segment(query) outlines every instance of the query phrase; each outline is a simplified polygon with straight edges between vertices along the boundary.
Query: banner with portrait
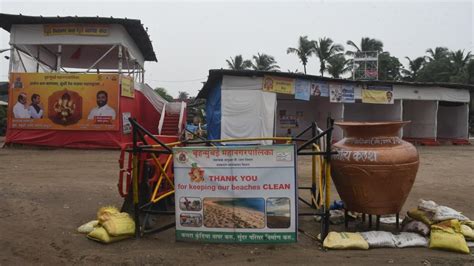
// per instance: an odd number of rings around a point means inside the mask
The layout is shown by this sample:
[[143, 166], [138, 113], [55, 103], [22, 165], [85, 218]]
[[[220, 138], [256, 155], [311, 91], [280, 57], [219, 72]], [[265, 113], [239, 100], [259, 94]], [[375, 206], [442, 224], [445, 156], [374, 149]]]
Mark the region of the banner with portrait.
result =
[[391, 85], [366, 85], [362, 90], [362, 103], [383, 104], [393, 104], [394, 102], [393, 86]]
[[279, 93], [286, 94], [294, 94], [295, 92], [295, 79], [280, 77], [273, 76], [269, 76], [265, 75], [263, 79], [263, 85], [262, 83], [263, 89], [262, 87], [263, 91]]
[[10, 78], [9, 98], [11, 103], [9, 107], [9, 128], [18, 129], [76, 130], [119, 131], [119, 87], [118, 74], [70, 74], [48, 73], [11, 73]]
[[329, 84], [330, 98], [330, 102], [337, 103], [354, 103], [355, 101], [354, 92], [354, 88], [352, 84], [346, 84], [331, 83]]
[[329, 84], [326, 82], [312, 82], [311, 85], [311, 96], [318, 96], [325, 97], [329, 97]]

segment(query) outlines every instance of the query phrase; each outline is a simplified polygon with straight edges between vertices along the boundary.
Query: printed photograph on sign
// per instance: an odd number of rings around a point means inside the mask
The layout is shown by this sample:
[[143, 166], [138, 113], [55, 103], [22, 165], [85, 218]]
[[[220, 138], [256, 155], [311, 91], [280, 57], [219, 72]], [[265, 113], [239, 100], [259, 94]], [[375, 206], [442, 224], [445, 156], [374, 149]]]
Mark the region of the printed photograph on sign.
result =
[[129, 120], [130, 116], [131, 118], [131, 113], [129, 112], [126, 112], [122, 113], [122, 130], [124, 134], [128, 134], [132, 132], [132, 126]]
[[116, 116], [119, 109], [118, 80], [118, 75], [112, 74], [69, 74], [47, 73], [12, 73], [9, 91], [9, 99], [13, 103], [10, 108], [8, 122], [11, 128], [28, 129], [80, 130], [119, 130], [120, 118]]
[[188, 197], [181, 197], [179, 200], [179, 206], [182, 211], [201, 211], [202, 207], [202, 203], [200, 198]]
[[202, 215], [197, 213], [181, 213], [180, 216], [180, 222], [181, 226], [188, 227], [201, 227], [202, 225]]
[[291, 223], [290, 203], [290, 199], [285, 197], [280, 198], [268, 198], [266, 202], [266, 206], [267, 214], [266, 212], [267, 222], [267, 228], [286, 228], [290, 227]]
[[312, 82], [311, 85], [311, 95], [314, 96], [328, 97], [329, 95], [329, 90], [328, 83], [320, 82]]
[[243, 229], [260, 228], [265, 228], [265, 202], [264, 198], [204, 198], [204, 207], [203, 211], [204, 221], [204, 226], [211, 228], [239, 228]]

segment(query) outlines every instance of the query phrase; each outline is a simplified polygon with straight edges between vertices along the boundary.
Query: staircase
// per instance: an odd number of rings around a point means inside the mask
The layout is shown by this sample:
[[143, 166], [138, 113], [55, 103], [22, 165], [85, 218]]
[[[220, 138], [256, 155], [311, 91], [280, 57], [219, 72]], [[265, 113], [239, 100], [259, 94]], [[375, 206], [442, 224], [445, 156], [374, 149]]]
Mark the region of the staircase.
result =
[[161, 135], [168, 135], [177, 136], [179, 133], [179, 114], [172, 114], [166, 113], [163, 122], [163, 127], [162, 125]]

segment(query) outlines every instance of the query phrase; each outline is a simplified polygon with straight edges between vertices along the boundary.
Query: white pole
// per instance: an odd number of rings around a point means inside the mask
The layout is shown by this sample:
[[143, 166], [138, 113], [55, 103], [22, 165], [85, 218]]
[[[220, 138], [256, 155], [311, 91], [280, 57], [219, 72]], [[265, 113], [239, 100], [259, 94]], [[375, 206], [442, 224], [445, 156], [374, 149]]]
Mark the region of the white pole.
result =
[[[403, 118], [403, 99], [400, 99], [400, 121], [401, 121], [405, 120]], [[403, 126], [400, 132], [400, 136], [401, 134], [400, 138], [403, 138], [404, 132], [404, 128]]]
[[62, 49], [62, 45], [60, 44], [59, 46], [58, 44], [57, 60], [56, 71], [59, 72], [60, 72], [61, 66]]
[[10, 56], [9, 65], [9, 69], [8, 73], [10, 74], [12, 72], [13, 68], [14, 53], [14, 49], [15, 49], [13, 45], [10, 45]]
[[434, 133], [435, 141], [437, 141], [437, 135], [438, 127], [437, 129], [438, 121], [438, 112], [439, 106], [439, 102], [437, 99], [436, 103], [435, 116], [435, 120]]

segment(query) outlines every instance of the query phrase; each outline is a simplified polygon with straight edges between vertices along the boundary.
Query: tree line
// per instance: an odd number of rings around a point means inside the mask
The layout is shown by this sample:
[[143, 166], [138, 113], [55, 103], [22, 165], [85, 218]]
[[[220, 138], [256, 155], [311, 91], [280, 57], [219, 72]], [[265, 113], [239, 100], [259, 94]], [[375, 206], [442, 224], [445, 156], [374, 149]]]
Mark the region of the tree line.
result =
[[[325, 37], [315, 40], [311, 40], [306, 36], [299, 36], [297, 47], [288, 47], [286, 52], [297, 56], [302, 64], [304, 74], [307, 74], [307, 63], [313, 56], [319, 60], [319, 73], [323, 77], [326, 73], [335, 78], [341, 78], [344, 74], [352, 73], [354, 61], [353, 59], [356, 54], [362, 52], [378, 52], [378, 79], [383, 80], [429, 82], [446, 82], [474, 84], [474, 58], [471, 53], [463, 50], [451, 51], [445, 47], [440, 47], [430, 48], [426, 50], [426, 54], [415, 58], [405, 57], [409, 65], [406, 69], [398, 58], [391, 55], [389, 51], [385, 51], [383, 42], [379, 40], [367, 37], [363, 37], [358, 44], [351, 40], [347, 41], [348, 50], [342, 45], [334, 42], [331, 38]], [[246, 70], [251, 69], [265, 71], [280, 71], [280, 67], [273, 56], [263, 53], [252, 56], [252, 60], [246, 60], [241, 55], [237, 55], [226, 60], [229, 69], [238, 70]]]

